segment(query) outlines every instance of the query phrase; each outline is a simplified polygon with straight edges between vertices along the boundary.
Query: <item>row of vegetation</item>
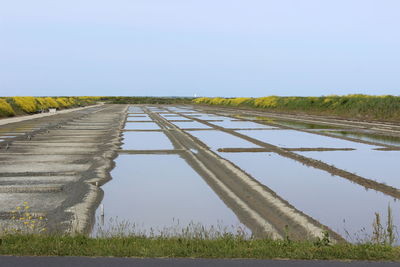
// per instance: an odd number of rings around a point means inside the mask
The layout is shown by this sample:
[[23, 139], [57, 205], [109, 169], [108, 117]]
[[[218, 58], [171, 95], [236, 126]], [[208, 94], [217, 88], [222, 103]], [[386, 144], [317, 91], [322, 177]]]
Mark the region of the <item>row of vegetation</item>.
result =
[[279, 258], [288, 259], [304, 259], [377, 260], [400, 261], [400, 247], [378, 244], [364, 244], [358, 245], [346, 243], [336, 244], [331, 244], [322, 240], [312, 242], [308, 241], [298, 242], [300, 241], [261, 239], [246, 239], [232, 235], [228, 235], [213, 239], [191, 238], [155, 237], [131, 237], [93, 238], [85, 236], [37, 235], [7, 235], [0, 238], [0, 255], [7, 255], [63, 256], [103, 256], [126, 257], [180, 257], [203, 258], [244, 258], [275, 259]]
[[103, 223], [98, 223], [95, 232], [91, 237], [78, 234], [74, 235], [50, 233], [46, 230], [47, 219], [32, 211], [28, 203], [24, 202], [11, 212], [11, 219], [7, 225], [0, 223], [0, 255], [64, 256], [103, 256], [126, 257], [179, 257], [202, 258], [221, 258], [296, 259], [355, 260], [400, 261], [400, 246], [396, 245], [398, 241], [397, 229], [394, 225], [392, 211], [388, 206], [387, 222], [385, 226], [378, 212], [375, 216], [372, 236], [359, 237], [362, 238], [354, 244], [344, 242], [332, 243], [327, 230], [323, 237], [311, 240], [295, 241], [290, 238], [289, 229], [283, 240], [273, 240], [269, 238], [255, 238], [240, 226], [229, 228], [223, 226], [209, 227], [194, 223], [184, 226], [178, 223], [160, 230], [142, 231], [138, 225], [112, 218], [103, 228]]
[[41, 112], [46, 111], [51, 108], [61, 109], [84, 106], [96, 103], [100, 99], [97, 97], [35, 97], [27, 96], [21, 97], [0, 97], [0, 117], [9, 117], [17, 115], [28, 114], [32, 114]]
[[354, 95], [338, 96], [334, 95], [332, 96], [310, 97], [286, 97], [272, 96], [257, 98], [211, 98], [205, 97], [193, 99], [193, 103], [200, 104], [228, 106], [234, 107], [257, 108], [272, 111], [327, 115], [331, 115], [350, 118], [373, 120], [379, 120], [400, 121], [400, 96], [393, 96], [389, 95], [381, 96], [359, 95]]
[[118, 96], [114, 97], [100, 97], [100, 100], [112, 104], [191, 104], [192, 99], [194, 98], [188, 97], [135, 97], [121, 96]]

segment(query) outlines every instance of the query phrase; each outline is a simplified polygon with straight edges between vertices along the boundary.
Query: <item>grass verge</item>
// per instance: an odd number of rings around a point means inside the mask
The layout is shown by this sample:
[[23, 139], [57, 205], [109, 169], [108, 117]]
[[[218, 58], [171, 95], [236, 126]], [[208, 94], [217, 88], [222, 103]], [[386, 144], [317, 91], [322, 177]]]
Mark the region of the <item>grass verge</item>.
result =
[[276, 241], [268, 239], [245, 239], [233, 236], [228, 236], [215, 239], [180, 238], [119, 237], [107, 238], [92, 238], [85, 236], [37, 235], [7, 235], [0, 238], [0, 254], [5, 255], [63, 256], [104, 256], [127, 257], [180, 257], [203, 258], [224, 258], [291, 259], [353, 260], [392, 261], [400, 261], [400, 247], [394, 247], [386, 245], [368, 244], [326, 244], [320, 241], [313, 242], [309, 241], [300, 242], [290, 241]]

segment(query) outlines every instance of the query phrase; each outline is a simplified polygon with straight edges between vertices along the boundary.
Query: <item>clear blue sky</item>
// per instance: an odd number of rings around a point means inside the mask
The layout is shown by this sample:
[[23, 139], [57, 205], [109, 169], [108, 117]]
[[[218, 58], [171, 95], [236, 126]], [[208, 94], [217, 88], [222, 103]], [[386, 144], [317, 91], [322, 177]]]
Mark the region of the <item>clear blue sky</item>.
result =
[[14, 0], [0, 0], [0, 95], [118, 95], [191, 96], [195, 94], [203, 96], [323, 95], [356, 93], [400, 95], [400, 0], [394, 0], [227, 0]]

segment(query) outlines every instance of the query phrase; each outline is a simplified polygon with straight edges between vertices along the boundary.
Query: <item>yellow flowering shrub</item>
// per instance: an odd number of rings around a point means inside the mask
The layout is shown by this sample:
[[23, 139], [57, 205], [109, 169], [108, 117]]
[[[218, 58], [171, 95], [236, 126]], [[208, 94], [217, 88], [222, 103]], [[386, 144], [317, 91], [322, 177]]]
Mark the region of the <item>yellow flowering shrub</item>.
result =
[[62, 97], [58, 98], [55, 99], [55, 100], [59, 105], [61, 107], [68, 107], [69, 105], [69, 103], [68, 98]]
[[45, 97], [44, 100], [45, 98], [48, 107], [51, 108], [55, 108], [59, 107], [59, 105], [55, 99], [51, 97]]
[[395, 121], [400, 121], [400, 97], [388, 95], [378, 96], [370, 95], [354, 94], [341, 96], [333, 95], [317, 97], [285, 97], [271, 96], [256, 98], [198, 98], [193, 100], [193, 103], [198, 104], [220, 105], [237, 106], [243, 106], [270, 109], [284, 112], [288, 111], [293, 112], [306, 112], [316, 114], [322, 114], [339, 115], [345, 117], [353, 117], [369, 119], [379, 119]]
[[206, 97], [200, 97], [202, 98], [197, 98], [193, 100], [194, 103], [199, 104], [208, 104], [210, 100], [210, 98]]
[[210, 104], [217, 105], [223, 105], [227, 103], [228, 101], [227, 99], [218, 97], [216, 98], [212, 98], [210, 102]]
[[67, 108], [80, 106], [84, 106], [96, 103], [97, 100], [100, 100], [100, 97], [57, 97], [59, 98], [51, 97], [45, 97], [19, 96], [14, 97], [0, 97], [0, 117], [5, 117], [30, 113], [30, 114], [35, 113], [52, 108]]
[[17, 106], [23, 111], [29, 113], [33, 113], [37, 111], [38, 109], [36, 102], [35, 97], [32, 97], [27, 96], [23, 97], [12, 97], [12, 99]]
[[9, 103], [4, 99], [0, 99], [0, 116], [11, 116], [15, 115], [15, 113], [13, 109]]
[[235, 106], [239, 106], [239, 105], [243, 104], [243, 103], [248, 101], [252, 99], [250, 98], [240, 97], [242, 98], [237, 98], [229, 99], [229, 105]]
[[276, 96], [267, 96], [269, 97], [265, 97], [257, 98], [254, 103], [255, 107], [270, 108], [274, 108], [278, 106], [278, 101], [280, 99]]

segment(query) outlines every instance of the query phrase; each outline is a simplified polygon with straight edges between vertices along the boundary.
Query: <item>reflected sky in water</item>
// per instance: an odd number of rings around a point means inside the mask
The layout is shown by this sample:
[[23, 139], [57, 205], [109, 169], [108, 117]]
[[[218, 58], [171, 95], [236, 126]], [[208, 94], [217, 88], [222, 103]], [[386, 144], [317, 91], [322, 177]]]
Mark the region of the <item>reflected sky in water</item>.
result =
[[329, 164], [356, 174], [366, 178], [390, 185], [399, 189], [400, 189], [400, 151], [379, 151], [375, 150], [359, 151], [335, 151], [313, 152], [300, 152], [299, 154], [312, 158], [323, 161]]
[[172, 144], [163, 132], [124, 132], [123, 137], [124, 136], [122, 149], [131, 150], [148, 150], [171, 149], [173, 148]]
[[174, 124], [178, 127], [181, 128], [194, 128], [198, 129], [207, 128], [212, 128], [202, 123], [194, 121], [191, 122], [171, 122]]
[[273, 127], [256, 123], [252, 122], [244, 121], [232, 121], [229, 119], [230, 120], [225, 120], [221, 122], [210, 122], [212, 123], [219, 126], [226, 128], [244, 128], [242, 129], [249, 128], [275, 128], [277, 127]]
[[238, 132], [259, 140], [281, 147], [295, 148], [302, 147], [316, 147], [339, 148], [352, 148], [356, 149], [369, 150], [376, 147], [374, 146], [368, 145], [335, 138], [329, 137], [308, 133], [298, 131], [294, 130], [282, 130], [260, 131], [254, 130], [250, 131], [242, 130]]
[[160, 128], [156, 123], [152, 122], [126, 122], [125, 127], [125, 129], [130, 130], [143, 130], [156, 129], [160, 129]]
[[200, 223], [205, 226], [218, 225], [230, 226], [239, 224], [237, 217], [219, 198], [198, 174], [188, 166], [184, 160], [176, 155], [120, 155], [116, 160], [116, 167], [111, 174], [113, 179], [102, 187], [105, 193], [103, 202], [105, 209], [105, 221], [117, 217], [121, 220], [126, 220], [138, 224], [140, 229], [148, 230], [155, 229], [162, 229], [167, 226], [175, 225], [178, 220], [181, 226], [186, 226], [191, 222]]
[[331, 131], [328, 133], [340, 136], [348, 137], [362, 140], [391, 145], [395, 145], [399, 146], [400, 144], [400, 137], [389, 136], [373, 134], [374, 133], [360, 133], [348, 131]]
[[231, 147], [238, 148], [250, 148], [259, 147], [259, 146], [237, 137], [227, 133], [216, 130], [211, 131], [193, 131], [189, 133], [194, 136], [211, 148], [211, 149], [215, 151], [219, 148], [233, 148]]
[[[324, 224], [345, 237], [345, 229], [353, 236], [360, 230], [365, 227], [367, 233], [372, 234], [372, 224], [375, 212], [379, 212], [383, 217], [383, 222], [385, 220], [389, 203], [394, 213], [394, 222], [400, 222], [400, 203], [391, 197], [370, 189], [367, 192], [364, 187], [337, 176], [333, 176], [326, 172], [306, 166], [293, 160], [282, 157], [273, 153], [218, 153], [222, 156], [236, 164], [250, 174], [260, 182], [270, 188], [283, 198], [298, 209]], [[359, 237], [364, 237], [364, 234], [358, 233]]]

